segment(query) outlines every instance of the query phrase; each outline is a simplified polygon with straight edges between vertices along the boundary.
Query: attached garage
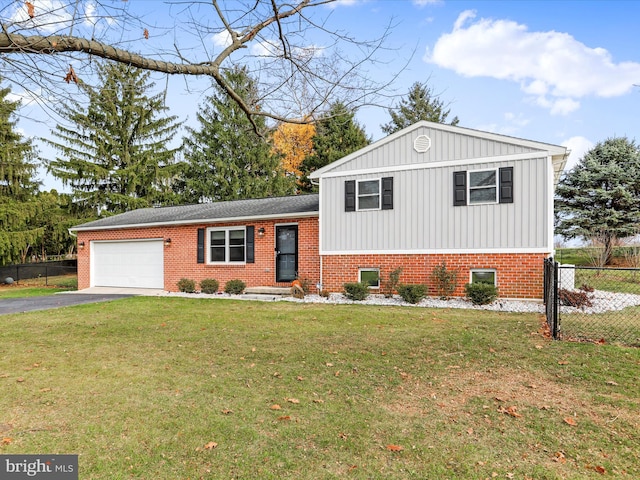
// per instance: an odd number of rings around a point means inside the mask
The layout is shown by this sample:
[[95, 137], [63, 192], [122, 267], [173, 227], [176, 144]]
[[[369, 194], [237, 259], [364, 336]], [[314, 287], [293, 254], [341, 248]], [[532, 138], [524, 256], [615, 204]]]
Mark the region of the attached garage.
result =
[[91, 241], [91, 286], [164, 289], [164, 245], [162, 239], [147, 239], [145, 240], [113, 241]]

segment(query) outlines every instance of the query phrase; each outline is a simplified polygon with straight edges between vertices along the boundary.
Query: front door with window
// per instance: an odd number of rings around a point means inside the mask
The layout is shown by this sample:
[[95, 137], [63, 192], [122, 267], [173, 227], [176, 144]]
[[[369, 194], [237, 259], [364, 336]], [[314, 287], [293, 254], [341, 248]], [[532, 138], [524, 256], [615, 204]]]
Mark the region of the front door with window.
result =
[[286, 225], [284, 226], [276, 226], [276, 242], [275, 246], [276, 256], [276, 282], [289, 282], [295, 280], [297, 276], [298, 264], [298, 225]]

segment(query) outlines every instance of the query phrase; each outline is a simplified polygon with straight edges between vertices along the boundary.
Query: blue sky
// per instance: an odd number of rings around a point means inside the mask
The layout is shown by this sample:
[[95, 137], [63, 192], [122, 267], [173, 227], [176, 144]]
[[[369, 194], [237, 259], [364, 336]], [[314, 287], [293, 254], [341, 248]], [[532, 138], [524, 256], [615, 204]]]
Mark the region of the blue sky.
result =
[[[382, 32], [391, 20], [395, 25], [388, 39], [390, 50], [383, 54], [387, 64], [369, 70], [369, 76], [384, 80], [401, 71], [393, 86], [395, 95], [404, 95], [414, 82], [429, 80], [429, 84], [451, 108], [451, 113], [459, 117], [461, 126], [567, 146], [572, 150], [569, 167], [597, 142], [613, 136], [625, 136], [636, 140], [636, 114], [640, 106], [640, 77], [640, 51], [637, 38], [637, 21], [640, 16], [640, 2], [628, 1], [469, 1], [425, 0], [341, 0], [330, 9], [331, 23], [357, 37], [371, 38]], [[192, 124], [199, 103], [203, 98], [201, 92], [186, 94], [183, 79], [171, 78], [167, 99], [172, 113]], [[375, 141], [383, 136], [379, 126], [390, 119], [384, 107], [369, 107], [359, 111], [356, 118]], [[125, 4], [131, 13], [140, 12], [166, 21], [169, 8], [158, 1], [130, 0]], [[50, 125], [22, 120], [19, 127], [29, 135], [48, 136]], [[44, 187], [62, 189], [60, 184], [43, 173]], [[155, 76], [157, 82], [164, 86], [164, 80]]]

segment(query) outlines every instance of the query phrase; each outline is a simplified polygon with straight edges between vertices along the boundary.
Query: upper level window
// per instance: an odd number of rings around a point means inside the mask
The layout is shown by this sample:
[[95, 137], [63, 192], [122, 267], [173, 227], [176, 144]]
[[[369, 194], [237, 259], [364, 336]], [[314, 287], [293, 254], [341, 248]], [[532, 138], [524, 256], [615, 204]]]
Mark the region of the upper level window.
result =
[[469, 173], [469, 204], [482, 203], [497, 203], [497, 170], [493, 169], [494, 170], [474, 171], [467, 172]]
[[372, 210], [389, 210], [393, 209], [393, 177], [384, 177], [379, 179], [355, 180], [345, 180], [345, 211], [350, 212]]
[[357, 182], [357, 188], [358, 210], [380, 209], [380, 180], [376, 179], [377, 180], [366, 180]]
[[214, 263], [238, 263], [245, 262], [245, 228], [223, 228], [219, 229], [209, 229], [209, 245], [210, 249], [209, 262]]
[[467, 171], [459, 171], [453, 172], [453, 192], [454, 196], [453, 201], [454, 206], [463, 206], [475, 204], [486, 204], [497, 203], [506, 204], [514, 202], [514, 184], [513, 167], [503, 167], [498, 169]]

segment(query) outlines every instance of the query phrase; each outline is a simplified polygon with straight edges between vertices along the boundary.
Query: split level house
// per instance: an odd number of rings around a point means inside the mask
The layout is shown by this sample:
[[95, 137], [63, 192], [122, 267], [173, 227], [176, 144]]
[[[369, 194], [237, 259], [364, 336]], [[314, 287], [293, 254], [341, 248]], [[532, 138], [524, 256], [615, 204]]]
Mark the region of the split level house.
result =
[[294, 279], [302, 278], [317, 289], [339, 293], [347, 282], [367, 281], [373, 293], [387, 291], [390, 273], [401, 267], [400, 283], [426, 283], [434, 295], [433, 269], [445, 261], [447, 269], [459, 272], [455, 295], [463, 296], [465, 283], [481, 281], [495, 283], [502, 298], [542, 299], [543, 292], [543, 260], [553, 252], [553, 192], [568, 153], [565, 147], [448, 125], [421, 121], [374, 143], [312, 173], [311, 180], [319, 185], [319, 194], [219, 202], [170, 207], [140, 209], [90, 222], [71, 228], [78, 241], [78, 289], [97, 286], [149, 288], [177, 291], [179, 279], [217, 279], [222, 286], [230, 279], [240, 279], [250, 286], [289, 286]]

